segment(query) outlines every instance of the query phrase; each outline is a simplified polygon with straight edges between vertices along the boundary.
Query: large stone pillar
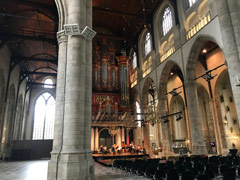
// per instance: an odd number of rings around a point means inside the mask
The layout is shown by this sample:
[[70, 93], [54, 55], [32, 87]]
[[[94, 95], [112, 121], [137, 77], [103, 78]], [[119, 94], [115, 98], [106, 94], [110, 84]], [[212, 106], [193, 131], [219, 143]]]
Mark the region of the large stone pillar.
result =
[[[171, 152], [170, 143], [171, 145], [170, 138], [170, 133], [169, 122], [165, 123], [162, 121], [165, 119], [160, 119], [161, 121], [159, 125], [159, 127], [161, 127], [162, 136], [161, 139], [162, 140], [161, 144], [162, 148], [162, 152], [163, 156], [167, 156], [172, 155]], [[162, 107], [160, 108], [159, 109], [160, 117], [165, 116], [168, 114], [167, 99], [165, 98], [167, 97], [162, 94], [160, 94], [159, 99], [159, 107]]]
[[142, 145], [143, 138], [142, 137], [142, 128], [141, 127], [137, 127], [137, 128], [133, 130], [134, 144], [139, 146]]
[[[66, 71], [65, 92], [63, 95], [63, 111], [62, 116], [63, 122], [61, 139], [62, 138], [60, 150], [58, 153], [52, 153], [51, 162], [49, 163], [48, 176], [48, 180], [86, 180], [93, 179], [93, 163], [91, 151], [91, 121], [92, 81], [92, 42], [79, 35], [75, 36], [68, 36], [67, 45], [67, 59], [63, 70], [58, 71], [58, 75]], [[86, 26], [92, 27], [92, 1], [76, 0], [66, 0], [68, 14], [66, 16], [68, 24], [79, 24], [81, 30]], [[57, 86], [59, 86], [59, 82], [57, 82]], [[58, 105], [55, 109], [59, 109]], [[58, 89], [57, 93], [59, 93]]]
[[186, 96], [187, 97], [189, 114], [192, 138], [192, 154], [195, 155], [201, 155], [203, 154], [208, 155], [207, 150], [204, 142], [202, 130], [202, 126], [201, 121], [199, 117], [198, 106], [199, 105], [197, 97], [197, 91], [195, 82], [189, 81], [185, 83], [187, 91]]
[[59, 45], [58, 58], [58, 71], [57, 78], [56, 97], [56, 105], [55, 112], [54, 131], [54, 137], [52, 154], [56, 154], [59, 153], [62, 145], [62, 137], [64, 113], [64, 104], [65, 96], [64, 98], [65, 88], [65, 74], [66, 62], [67, 56], [66, 58], [67, 52], [67, 37], [64, 33], [64, 31], [61, 31], [57, 33], [58, 45]]
[[237, 81], [237, 76], [239, 80], [240, 78], [240, 70], [239, 72], [240, 66], [240, 28], [239, 23], [240, 23], [239, 19], [240, 13], [240, 2], [237, 0], [219, 0], [215, 2], [217, 7], [220, 24], [222, 37], [223, 41], [223, 49], [226, 60], [228, 63], [228, 71], [232, 88], [232, 90], [236, 107], [238, 117], [239, 125], [240, 123], [240, 86], [236, 85], [240, 83], [238, 82]]

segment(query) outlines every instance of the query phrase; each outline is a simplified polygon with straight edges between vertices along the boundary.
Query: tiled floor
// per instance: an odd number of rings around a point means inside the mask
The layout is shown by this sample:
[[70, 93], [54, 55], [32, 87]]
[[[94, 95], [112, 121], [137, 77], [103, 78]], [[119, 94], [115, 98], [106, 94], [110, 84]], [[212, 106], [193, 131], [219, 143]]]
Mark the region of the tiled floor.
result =
[[[0, 180], [46, 180], [47, 178], [47, 170], [48, 162], [47, 160], [43, 160], [41, 161], [32, 161], [10, 162], [1, 162], [0, 160]], [[128, 174], [121, 170], [103, 166], [95, 162], [94, 167], [95, 170], [94, 175], [94, 180], [137, 180], [142, 179], [142, 180], [146, 179], [146, 178], [135, 176], [137, 175]]]

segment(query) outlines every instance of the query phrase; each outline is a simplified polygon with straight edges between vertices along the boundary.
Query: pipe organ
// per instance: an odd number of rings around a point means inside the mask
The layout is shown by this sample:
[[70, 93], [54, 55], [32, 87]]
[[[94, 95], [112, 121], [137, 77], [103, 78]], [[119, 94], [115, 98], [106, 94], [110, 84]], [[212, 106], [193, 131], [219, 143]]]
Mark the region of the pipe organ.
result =
[[[92, 102], [92, 128], [97, 128], [100, 133], [97, 135], [100, 137], [95, 137], [94, 142], [99, 141], [95, 139], [98, 138], [100, 142], [102, 129], [122, 128], [122, 132], [128, 132], [125, 130], [123, 119], [121, 115], [118, 115], [122, 112], [128, 111], [129, 105], [130, 80], [129, 63], [130, 59], [123, 53], [122, 55], [118, 56], [120, 48], [115, 47], [108, 39], [104, 38], [99, 40], [98, 40], [93, 43], [92, 62], [93, 73], [92, 78], [93, 89]], [[121, 135], [122, 138], [120, 142], [119, 136], [114, 142], [122, 143], [121, 141], [128, 142], [125, 140], [125, 135]], [[96, 144], [94, 149], [96, 150]]]

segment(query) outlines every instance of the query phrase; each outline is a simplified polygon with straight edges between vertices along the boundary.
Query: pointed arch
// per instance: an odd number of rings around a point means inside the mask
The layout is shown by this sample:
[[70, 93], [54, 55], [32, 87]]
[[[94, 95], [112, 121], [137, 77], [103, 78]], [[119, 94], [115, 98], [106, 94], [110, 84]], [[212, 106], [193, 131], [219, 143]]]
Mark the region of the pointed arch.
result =
[[55, 100], [53, 96], [48, 92], [44, 92], [36, 99], [35, 103], [34, 112], [34, 122], [32, 138], [33, 140], [42, 139], [53, 139], [54, 125], [55, 105]]

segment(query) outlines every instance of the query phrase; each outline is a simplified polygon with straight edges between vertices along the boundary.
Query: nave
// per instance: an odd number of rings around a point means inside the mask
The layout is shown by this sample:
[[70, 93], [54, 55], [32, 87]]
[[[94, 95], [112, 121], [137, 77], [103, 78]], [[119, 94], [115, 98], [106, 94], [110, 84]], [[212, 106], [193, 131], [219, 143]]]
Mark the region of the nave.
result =
[[[47, 176], [48, 160], [38, 160], [36, 161], [18, 161], [12, 162], [0, 161], [0, 179], [3, 180], [46, 180]], [[106, 167], [95, 162], [94, 167], [94, 180], [125, 180], [134, 180], [132, 179], [146, 180], [146, 178], [140, 177], [135, 178], [137, 177], [134, 175], [129, 174], [131, 173], [126, 173], [122, 170], [120, 170], [114, 169], [110, 167]]]

